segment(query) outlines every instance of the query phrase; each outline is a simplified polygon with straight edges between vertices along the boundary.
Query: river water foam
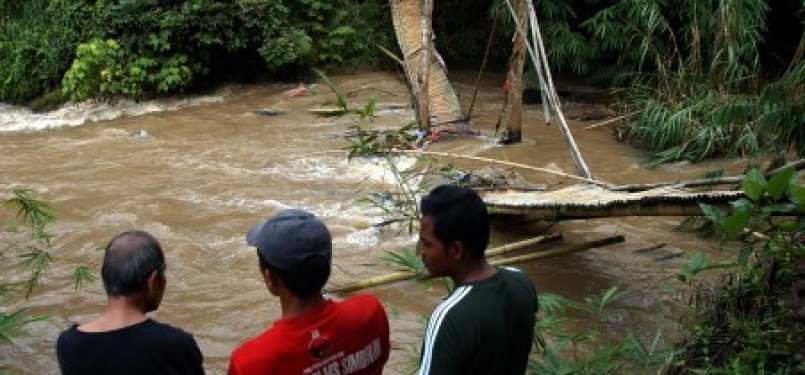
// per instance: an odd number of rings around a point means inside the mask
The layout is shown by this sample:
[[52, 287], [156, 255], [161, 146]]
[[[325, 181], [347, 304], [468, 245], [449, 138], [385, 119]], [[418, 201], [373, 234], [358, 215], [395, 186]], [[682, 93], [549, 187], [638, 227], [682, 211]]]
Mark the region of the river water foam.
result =
[[136, 101], [132, 100], [119, 100], [113, 103], [109, 102], [90, 101], [78, 103], [67, 103], [55, 110], [43, 113], [34, 112], [25, 107], [0, 103], [0, 132], [31, 131], [37, 131], [83, 125], [88, 122], [111, 120], [123, 117], [133, 117], [155, 112], [172, 111], [196, 105], [223, 101], [230, 90], [226, 90], [212, 95], [184, 98]]

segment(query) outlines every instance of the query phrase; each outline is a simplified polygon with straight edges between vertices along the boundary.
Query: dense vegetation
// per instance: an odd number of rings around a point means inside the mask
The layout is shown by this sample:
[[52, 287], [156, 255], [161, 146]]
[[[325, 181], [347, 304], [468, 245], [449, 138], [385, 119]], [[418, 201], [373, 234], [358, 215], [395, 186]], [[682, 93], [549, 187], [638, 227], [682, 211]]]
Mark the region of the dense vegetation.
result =
[[[696, 161], [712, 157], [770, 154], [805, 154], [803, 95], [805, 43], [802, 20], [805, 4], [800, 0], [732, 0], [726, 1], [704, 0], [548, 0], [535, 2], [552, 67], [560, 73], [622, 89], [614, 91], [624, 113], [632, 114], [623, 130], [626, 140], [651, 150], [653, 163], [680, 160]], [[297, 80], [311, 78], [310, 67], [327, 68], [331, 71], [392, 65], [377, 46], [396, 50], [387, 0], [181, 0], [102, 1], [90, 0], [0, 0], [0, 102], [27, 103], [38, 97], [40, 102], [175, 94], [203, 88], [222, 82], [263, 79]], [[480, 68], [487, 40], [493, 34], [488, 67], [505, 69], [514, 28], [506, 3], [514, 0], [444, 0], [435, 2], [434, 21], [437, 47], [449, 67]]]
[[715, 262], [700, 254], [694, 257], [680, 274], [680, 279], [689, 282], [692, 276], [704, 270], [725, 268], [735, 271], [725, 275], [719, 288], [702, 288], [694, 299], [696, 313], [691, 320], [692, 326], [684, 342], [678, 345], [678, 352], [668, 369], [667, 374], [792, 374], [805, 372], [805, 311], [801, 300], [805, 294], [805, 286], [801, 283], [805, 275], [805, 216], [805, 189], [793, 169], [787, 168], [767, 179], [757, 170], [750, 171], [742, 183], [746, 197], [733, 202], [729, 213], [710, 206], [702, 205], [703, 214], [714, 224], [723, 239], [742, 243], [739, 252], [727, 261]]
[[627, 89], [620, 90], [619, 100], [624, 112], [633, 114], [626, 126], [627, 139], [652, 151], [651, 162], [658, 163], [679, 160], [698, 161], [710, 157], [791, 154], [805, 155], [805, 114], [804, 101], [805, 63], [802, 58], [805, 48], [802, 19], [805, 5], [802, 1], [732, 0], [728, 1], [676, 0], [589, 0], [584, 2], [538, 1], [539, 13], [546, 19], [543, 26], [553, 66]]
[[132, 1], [58, 0], [33, 0], [24, 2], [1, 0], [0, 5], [0, 101], [23, 103], [59, 87], [72, 100], [123, 96], [134, 97], [182, 92], [216, 81], [266, 78], [297, 79], [308, 67], [339, 63], [347, 66], [359, 60], [364, 65], [376, 63], [378, 54], [372, 43], [387, 45], [392, 38], [381, 25], [390, 24], [388, 12], [381, 11], [379, 2], [302, 0], [298, 1], [258, 0]]

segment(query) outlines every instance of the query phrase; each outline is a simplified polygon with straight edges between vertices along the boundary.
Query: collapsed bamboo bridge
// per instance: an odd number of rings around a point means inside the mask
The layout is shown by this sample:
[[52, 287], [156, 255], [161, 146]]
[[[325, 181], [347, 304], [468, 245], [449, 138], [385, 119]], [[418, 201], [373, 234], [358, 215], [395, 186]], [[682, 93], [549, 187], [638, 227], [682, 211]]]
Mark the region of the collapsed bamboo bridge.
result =
[[581, 219], [628, 216], [695, 216], [700, 215], [699, 203], [721, 206], [743, 196], [742, 191], [717, 191], [691, 192], [675, 187], [660, 187], [637, 192], [615, 191], [603, 187], [586, 184], [579, 184], [552, 191], [491, 191], [480, 194], [492, 215], [525, 215], [557, 220], [568, 219]]
[[[481, 191], [480, 194], [491, 215], [520, 215], [549, 220], [580, 219], [633, 216], [701, 216], [699, 203], [725, 207], [730, 202], [745, 196], [741, 190], [706, 191], [688, 191], [692, 187], [714, 186], [740, 183], [745, 176], [713, 178], [680, 182], [670, 182], [642, 185], [613, 186], [593, 180], [568, 175], [566, 176], [584, 182], [551, 191]], [[603, 247], [625, 242], [623, 235], [614, 235], [568, 246], [562, 246], [534, 251], [535, 247], [561, 241], [564, 237], [560, 232], [523, 240], [487, 250], [485, 254], [491, 264], [498, 266], [521, 263]], [[329, 293], [341, 294], [407, 280], [423, 280], [431, 277], [423, 270], [403, 269], [343, 285], [330, 286], [325, 290]], [[794, 168], [797, 172], [805, 168], [805, 158], [769, 172], [767, 177], [785, 168]], [[653, 251], [665, 245], [659, 244], [646, 249], [639, 249], [634, 251]], [[503, 257], [512, 253], [527, 250], [526, 254]], [[552, 170], [543, 172], [556, 174]]]
[[[700, 188], [711, 189], [717, 186], [741, 184], [745, 176], [737, 176], [706, 178], [694, 180], [661, 182], [652, 184], [614, 185], [598, 180], [512, 162], [487, 159], [479, 157], [428, 151], [396, 151], [402, 154], [467, 159], [494, 163], [499, 165], [539, 172], [574, 181], [575, 184], [553, 190], [531, 190], [527, 191], [510, 189], [478, 191], [492, 215], [524, 215], [549, 219], [584, 219], [632, 216], [701, 216], [700, 203], [724, 207], [730, 202], [745, 196], [742, 190], [691, 190], [691, 188]], [[798, 172], [805, 168], [805, 159], [800, 159], [766, 173], [767, 178], [787, 168], [791, 168]]]

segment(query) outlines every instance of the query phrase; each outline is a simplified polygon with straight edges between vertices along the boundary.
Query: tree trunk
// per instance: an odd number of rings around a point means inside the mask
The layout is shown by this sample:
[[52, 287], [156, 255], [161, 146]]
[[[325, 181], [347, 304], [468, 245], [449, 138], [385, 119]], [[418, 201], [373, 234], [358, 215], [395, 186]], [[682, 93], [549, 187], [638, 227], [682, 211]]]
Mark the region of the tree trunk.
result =
[[[521, 127], [522, 121], [523, 69], [525, 64], [526, 46], [525, 34], [515, 31], [512, 54], [509, 60], [509, 66], [505, 88], [506, 94], [497, 127], [505, 126], [506, 131], [501, 141], [505, 144], [521, 143], [522, 135]], [[520, 25], [527, 25], [527, 3], [523, 0], [516, 0], [514, 4], [517, 18]]]
[[419, 130], [429, 129], [431, 127], [429, 107], [429, 98], [428, 93], [431, 50], [436, 51], [432, 44], [432, 24], [433, 0], [424, 0], [420, 23], [421, 37], [421, 45], [426, 47], [421, 49], [420, 57], [421, 63], [419, 68], [417, 98], [417, 109], [419, 126]]
[[[407, 79], [413, 93], [418, 96], [421, 89], [419, 77], [419, 73], [422, 69], [424, 48], [423, 50], [422, 32], [423, 0], [389, 0], [397, 40], [401, 50]], [[427, 78], [428, 111], [434, 125], [465, 120], [456, 93], [448, 79], [446, 70], [434, 48], [431, 36], [429, 45], [423, 47], [427, 48], [429, 65]], [[413, 103], [418, 106], [419, 98], [412, 98]]]

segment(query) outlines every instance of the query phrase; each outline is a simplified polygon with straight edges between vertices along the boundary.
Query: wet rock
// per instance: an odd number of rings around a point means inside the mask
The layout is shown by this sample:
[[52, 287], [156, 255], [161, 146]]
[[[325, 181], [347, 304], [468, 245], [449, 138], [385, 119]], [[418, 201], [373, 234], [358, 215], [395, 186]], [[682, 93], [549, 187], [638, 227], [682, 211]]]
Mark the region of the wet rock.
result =
[[284, 114], [287, 112], [283, 111], [274, 109], [263, 109], [259, 110], [255, 110], [253, 113], [259, 116], [268, 117], [270, 117]]

